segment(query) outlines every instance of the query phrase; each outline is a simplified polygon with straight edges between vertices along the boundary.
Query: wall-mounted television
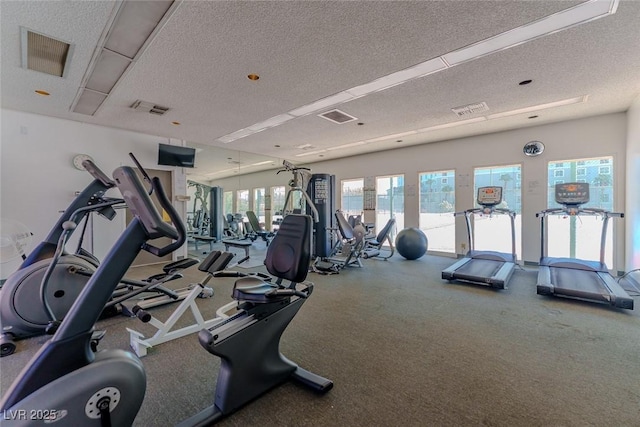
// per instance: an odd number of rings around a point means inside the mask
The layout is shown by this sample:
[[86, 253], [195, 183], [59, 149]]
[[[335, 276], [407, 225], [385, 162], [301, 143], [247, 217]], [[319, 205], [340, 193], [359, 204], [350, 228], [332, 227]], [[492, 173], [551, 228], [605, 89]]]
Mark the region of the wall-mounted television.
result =
[[158, 165], [175, 166], [189, 168], [193, 168], [195, 163], [195, 148], [185, 147], [160, 143], [159, 142], [158, 157]]

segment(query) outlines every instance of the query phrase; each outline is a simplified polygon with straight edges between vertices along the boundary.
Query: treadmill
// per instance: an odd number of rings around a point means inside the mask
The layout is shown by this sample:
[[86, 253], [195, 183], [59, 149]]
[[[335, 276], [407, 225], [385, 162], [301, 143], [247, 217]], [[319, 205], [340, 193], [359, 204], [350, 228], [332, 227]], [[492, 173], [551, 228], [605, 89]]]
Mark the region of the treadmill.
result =
[[[516, 261], [515, 234], [515, 212], [507, 209], [496, 208], [502, 201], [502, 187], [496, 186], [478, 187], [477, 202], [481, 207], [454, 213], [455, 217], [464, 214], [468, 233], [469, 251], [464, 257], [446, 269], [442, 271], [442, 279], [465, 282], [483, 285], [499, 289], [506, 289], [506, 285], [514, 270]], [[474, 239], [471, 218], [474, 214], [487, 215], [497, 214], [505, 214], [510, 216], [512, 248], [511, 253], [506, 253], [494, 251], [477, 251], [474, 247]]]
[[[626, 309], [633, 309], [634, 301], [622, 287], [612, 277], [604, 261], [607, 227], [609, 219], [613, 217], [623, 218], [624, 214], [611, 212], [601, 209], [580, 207], [589, 201], [589, 183], [571, 183], [555, 184], [555, 201], [563, 207], [548, 209], [536, 214], [541, 220], [541, 255], [537, 286], [537, 295], [550, 295], [609, 304], [615, 307]], [[559, 258], [546, 256], [546, 240], [545, 220], [548, 215], [561, 214], [570, 216], [589, 215], [601, 216], [603, 220], [601, 238], [600, 261], [591, 261], [574, 258]]]

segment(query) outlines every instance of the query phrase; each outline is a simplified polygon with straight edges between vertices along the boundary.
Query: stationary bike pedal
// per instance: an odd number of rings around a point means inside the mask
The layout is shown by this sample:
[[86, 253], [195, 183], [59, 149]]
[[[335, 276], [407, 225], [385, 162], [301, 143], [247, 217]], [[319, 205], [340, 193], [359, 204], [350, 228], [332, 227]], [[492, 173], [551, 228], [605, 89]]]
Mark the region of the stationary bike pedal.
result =
[[55, 334], [55, 333], [61, 324], [61, 321], [57, 320], [53, 321], [50, 321], [45, 328], [45, 332], [47, 335], [51, 335]]
[[98, 330], [100, 331], [93, 331], [90, 342], [90, 345], [93, 352], [97, 352], [97, 348], [99, 343], [104, 336], [106, 335], [106, 331], [102, 330]]
[[214, 296], [214, 292], [213, 288], [206, 286], [204, 286], [202, 291], [198, 294], [198, 298], [210, 298]]

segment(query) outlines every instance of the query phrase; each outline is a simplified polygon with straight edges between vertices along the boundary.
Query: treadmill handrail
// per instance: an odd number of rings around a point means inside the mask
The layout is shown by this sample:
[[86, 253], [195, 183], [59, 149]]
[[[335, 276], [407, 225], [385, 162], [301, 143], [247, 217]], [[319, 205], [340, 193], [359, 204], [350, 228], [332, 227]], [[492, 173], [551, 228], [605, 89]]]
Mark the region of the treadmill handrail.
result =
[[473, 251], [475, 248], [475, 244], [471, 222], [471, 218], [472, 214], [486, 214], [490, 215], [494, 213], [507, 215], [510, 216], [512, 244], [511, 253], [514, 260], [517, 259], [516, 248], [516, 239], [515, 224], [516, 212], [510, 209], [490, 207], [488, 214], [485, 210], [487, 208], [472, 208], [464, 211], [454, 212], [454, 217], [464, 215], [467, 229], [469, 251]]
[[541, 219], [541, 259], [546, 257], [546, 246], [545, 217], [552, 214], [563, 213], [568, 216], [578, 216], [582, 215], [601, 216], [603, 217], [603, 222], [601, 234], [600, 255], [600, 262], [603, 266], [605, 263], [605, 252], [606, 246], [607, 226], [610, 218], [624, 218], [624, 213], [618, 212], [613, 212], [598, 208], [582, 208], [576, 207], [575, 210], [568, 211], [566, 206], [562, 208], [552, 208], [536, 213], [536, 217]]

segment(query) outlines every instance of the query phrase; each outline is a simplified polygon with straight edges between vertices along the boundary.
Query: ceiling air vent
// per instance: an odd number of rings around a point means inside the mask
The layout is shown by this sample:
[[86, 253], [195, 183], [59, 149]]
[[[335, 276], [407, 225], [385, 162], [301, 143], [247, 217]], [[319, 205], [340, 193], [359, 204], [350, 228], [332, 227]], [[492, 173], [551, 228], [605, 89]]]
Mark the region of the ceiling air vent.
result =
[[468, 117], [475, 114], [484, 112], [490, 110], [486, 102], [482, 102], [478, 103], [470, 104], [465, 106], [455, 107], [451, 109], [458, 117]]
[[31, 31], [21, 26], [21, 45], [22, 67], [28, 69], [60, 77], [65, 77], [72, 54], [73, 46], [69, 43], [49, 37], [45, 35]]
[[357, 120], [357, 118], [347, 114], [337, 109], [335, 109], [318, 115], [325, 119], [338, 124], [342, 124], [353, 121]]
[[146, 112], [157, 115], [164, 115], [169, 109], [168, 107], [160, 106], [150, 102], [140, 100], [136, 100], [130, 107], [138, 111]]

